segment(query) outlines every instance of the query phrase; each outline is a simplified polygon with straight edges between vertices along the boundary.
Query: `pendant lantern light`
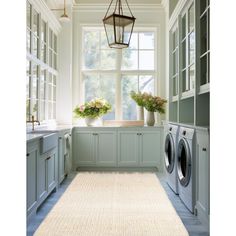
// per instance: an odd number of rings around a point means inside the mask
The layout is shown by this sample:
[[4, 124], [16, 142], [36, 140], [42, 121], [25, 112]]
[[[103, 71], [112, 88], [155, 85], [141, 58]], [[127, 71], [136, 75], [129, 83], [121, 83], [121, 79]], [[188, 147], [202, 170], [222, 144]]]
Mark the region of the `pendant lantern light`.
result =
[[[128, 4], [127, 0], [123, 0], [126, 3], [122, 5], [122, 1], [120, 0], [111, 0], [111, 2], [109, 6], [105, 16], [103, 20], [103, 22], [106, 34], [109, 46], [109, 47], [114, 48], [120, 49], [129, 47], [129, 45], [134, 25], [136, 19], [133, 15]], [[124, 15], [124, 5], [126, 5], [127, 10], [128, 8], [129, 15]], [[110, 8], [114, 6], [114, 11], [110, 13], [109, 14]]]

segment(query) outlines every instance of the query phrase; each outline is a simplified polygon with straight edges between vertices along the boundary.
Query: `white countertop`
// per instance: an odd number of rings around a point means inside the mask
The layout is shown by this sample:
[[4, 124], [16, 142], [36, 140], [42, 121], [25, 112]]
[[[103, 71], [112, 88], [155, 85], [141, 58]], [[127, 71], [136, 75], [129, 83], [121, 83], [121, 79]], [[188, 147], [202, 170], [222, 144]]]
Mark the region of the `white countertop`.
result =
[[32, 133], [34, 134], [30, 133], [27, 133], [26, 136], [27, 143], [29, 141], [33, 141], [40, 138], [46, 134], [44, 133]]

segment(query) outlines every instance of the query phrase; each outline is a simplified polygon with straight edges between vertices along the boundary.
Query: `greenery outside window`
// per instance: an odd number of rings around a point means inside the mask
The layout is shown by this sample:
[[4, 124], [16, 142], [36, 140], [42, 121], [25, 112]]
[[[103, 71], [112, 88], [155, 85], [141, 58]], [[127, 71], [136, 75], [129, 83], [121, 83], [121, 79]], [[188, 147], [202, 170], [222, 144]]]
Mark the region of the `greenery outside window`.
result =
[[136, 103], [130, 98], [129, 93], [133, 90], [138, 91], [155, 93], [156, 76], [157, 72], [156, 67], [156, 33], [155, 29], [145, 29], [137, 30], [133, 32], [129, 48], [121, 50], [113, 49], [109, 48], [104, 30], [103, 28], [85, 27], [84, 26], [83, 31], [82, 49], [83, 47], [81, 71], [81, 93], [83, 94], [81, 104], [96, 97], [103, 97], [111, 104], [113, 109], [112, 112], [102, 117], [106, 120], [122, 119], [129, 120], [136, 120]]

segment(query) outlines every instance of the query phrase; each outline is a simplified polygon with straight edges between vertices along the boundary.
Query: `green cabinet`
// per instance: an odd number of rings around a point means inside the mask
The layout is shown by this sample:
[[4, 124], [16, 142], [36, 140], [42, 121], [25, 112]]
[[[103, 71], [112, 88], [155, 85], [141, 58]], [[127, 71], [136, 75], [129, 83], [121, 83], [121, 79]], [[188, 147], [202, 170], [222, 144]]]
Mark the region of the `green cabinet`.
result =
[[196, 187], [197, 185], [196, 194], [196, 205], [197, 213], [198, 217], [202, 223], [208, 226], [209, 226], [209, 209], [210, 203], [209, 205], [210, 195], [210, 163], [209, 142], [209, 134], [207, 129], [197, 129], [196, 134], [197, 143], [196, 147], [196, 162], [197, 174]]
[[84, 166], [116, 166], [116, 134], [114, 131], [104, 130], [94, 130], [88, 129], [90, 130], [77, 131], [77, 129], [74, 133], [73, 140], [74, 153], [73, 154], [75, 167]]
[[56, 174], [57, 174], [56, 168], [57, 166], [56, 159], [57, 161], [56, 155], [57, 157], [57, 148], [54, 148], [54, 149], [47, 153], [46, 155], [46, 159], [47, 175], [47, 190], [49, 194], [56, 186], [57, 184]]
[[118, 166], [138, 166], [139, 164], [139, 132], [137, 131], [118, 131]]
[[157, 167], [162, 169], [161, 163], [161, 154], [162, 148], [161, 130], [155, 128], [155, 131], [147, 130], [143, 129], [139, 129], [128, 131], [118, 131], [118, 165], [121, 166], [144, 167]]
[[27, 170], [27, 216], [36, 211], [37, 201], [37, 160], [39, 156], [39, 146], [37, 142], [34, 142], [27, 145]]

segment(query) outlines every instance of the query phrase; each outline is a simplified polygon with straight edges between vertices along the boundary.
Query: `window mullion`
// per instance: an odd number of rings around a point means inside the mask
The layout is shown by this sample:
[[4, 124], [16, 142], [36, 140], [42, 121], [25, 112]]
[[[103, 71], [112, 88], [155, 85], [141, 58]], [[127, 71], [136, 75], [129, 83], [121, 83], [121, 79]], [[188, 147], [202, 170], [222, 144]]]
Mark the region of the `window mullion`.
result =
[[121, 87], [121, 75], [122, 77], [121, 70], [122, 50], [117, 50], [117, 55], [116, 68], [117, 72], [116, 77], [116, 87], [115, 104], [116, 109], [115, 112], [115, 119], [118, 120], [122, 120], [122, 104]]

